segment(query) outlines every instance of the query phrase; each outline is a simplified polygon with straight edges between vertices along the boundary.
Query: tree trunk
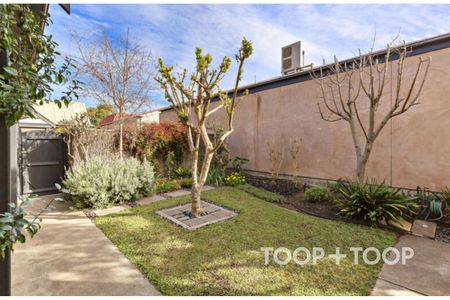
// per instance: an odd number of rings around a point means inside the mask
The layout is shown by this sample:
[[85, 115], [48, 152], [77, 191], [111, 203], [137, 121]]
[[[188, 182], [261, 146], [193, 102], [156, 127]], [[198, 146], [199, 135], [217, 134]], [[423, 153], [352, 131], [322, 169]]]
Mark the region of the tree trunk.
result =
[[365, 177], [365, 172], [366, 164], [361, 161], [357, 163], [356, 174], [356, 181], [359, 182], [363, 182]]
[[366, 166], [370, 156], [373, 142], [368, 142], [366, 145], [363, 155], [358, 159], [357, 160], [356, 176], [356, 180], [359, 182], [363, 182], [365, 180], [365, 176]]
[[199, 184], [193, 184], [192, 189], [191, 197], [192, 201], [192, 206], [191, 213], [196, 217], [200, 217], [203, 212], [203, 210], [201, 206], [201, 188]]
[[[206, 181], [210, 166], [214, 154], [215, 153], [205, 149], [205, 155], [203, 160], [202, 167], [199, 177], [195, 176], [196, 182], [193, 182], [191, 199], [192, 197], [192, 214], [196, 217], [200, 217], [203, 212], [201, 205], [201, 192], [204, 185]], [[194, 161], [197, 163], [197, 160]], [[193, 178], [194, 180], [194, 175]]]
[[[121, 161], [123, 158], [123, 125], [122, 120], [120, 120], [119, 127], [119, 155]], [[121, 116], [118, 117], [121, 118]]]

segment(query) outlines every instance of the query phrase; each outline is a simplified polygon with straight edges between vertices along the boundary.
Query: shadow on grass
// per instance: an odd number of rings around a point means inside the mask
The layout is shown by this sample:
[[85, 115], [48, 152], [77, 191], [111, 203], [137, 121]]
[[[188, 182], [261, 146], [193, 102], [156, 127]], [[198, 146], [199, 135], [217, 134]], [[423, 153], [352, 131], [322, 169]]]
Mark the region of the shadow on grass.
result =
[[[207, 201], [241, 212], [237, 217], [192, 231], [181, 228], [157, 216], [154, 211], [189, 202], [189, 198], [185, 196], [130, 209], [116, 214], [97, 218], [95, 222], [129, 259], [138, 266], [148, 279], [158, 287], [163, 294], [172, 295], [368, 295], [381, 266], [353, 265], [353, 258], [349, 252], [349, 247], [367, 247], [371, 246], [383, 249], [395, 243], [395, 236], [388, 232], [363, 226], [325, 220], [288, 210], [255, 198], [244, 192], [231, 188], [220, 188], [213, 191], [204, 192]], [[350, 255], [348, 259], [339, 265], [326, 258], [315, 265], [300, 266], [293, 263], [283, 266], [272, 264], [264, 267], [264, 257], [261, 247], [285, 247], [291, 250], [301, 246], [310, 249], [321, 246], [327, 254], [335, 253], [335, 248], [340, 247], [342, 253]]]

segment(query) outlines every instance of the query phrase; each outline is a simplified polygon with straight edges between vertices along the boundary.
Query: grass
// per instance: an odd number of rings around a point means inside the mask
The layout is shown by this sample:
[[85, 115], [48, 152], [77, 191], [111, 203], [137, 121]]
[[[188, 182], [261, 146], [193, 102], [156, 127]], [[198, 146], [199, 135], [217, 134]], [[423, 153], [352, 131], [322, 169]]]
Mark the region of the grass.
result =
[[[203, 199], [239, 211], [239, 215], [232, 219], [190, 231], [177, 226], [155, 215], [156, 210], [188, 202], [189, 196], [179, 197], [129, 209], [115, 214], [96, 218], [95, 223], [108, 237], [143, 273], [164, 295], [368, 295], [381, 268], [381, 263], [376, 265], [354, 264], [349, 247], [374, 247], [381, 249], [394, 245], [396, 239], [394, 234], [378, 229], [317, 218], [286, 209], [258, 199], [243, 191], [230, 187], [224, 187], [202, 193]], [[330, 258], [320, 260], [316, 265], [308, 265], [302, 266], [292, 263], [282, 266], [275, 265], [272, 259], [269, 266], [264, 266], [264, 256], [261, 247], [286, 247], [292, 250], [301, 246], [308, 248], [321, 247], [325, 249], [326, 254], [335, 253], [335, 247], [340, 247], [341, 252], [349, 255], [338, 265]]]
[[236, 188], [246, 192], [258, 198], [269, 202], [273, 202], [280, 203], [284, 201], [285, 201], [285, 199], [282, 195], [265, 190], [266, 189], [256, 187], [249, 184], [244, 184], [236, 186]]

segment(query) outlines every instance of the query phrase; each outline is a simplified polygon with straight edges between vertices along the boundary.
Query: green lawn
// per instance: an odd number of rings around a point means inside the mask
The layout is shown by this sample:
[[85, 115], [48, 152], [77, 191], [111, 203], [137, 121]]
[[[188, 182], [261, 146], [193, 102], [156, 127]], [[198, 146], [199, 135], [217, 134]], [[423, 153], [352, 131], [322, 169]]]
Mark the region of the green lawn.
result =
[[[317, 218], [283, 208], [262, 200], [235, 188], [225, 187], [203, 193], [203, 199], [233, 209], [240, 213], [237, 217], [192, 231], [186, 230], [158, 217], [155, 213], [156, 210], [188, 202], [188, 197], [175, 198], [129, 209], [112, 215], [96, 218], [95, 223], [164, 295], [368, 295], [382, 264], [371, 266], [363, 264], [355, 265], [349, 247], [367, 247], [372, 246], [381, 249], [394, 245], [396, 239], [394, 234], [378, 229]], [[330, 258], [320, 260], [316, 265], [301, 266], [292, 263], [282, 266], [275, 265], [272, 260], [270, 266], [264, 266], [264, 255], [260, 247], [286, 247], [292, 250], [301, 246], [308, 248], [323, 247], [327, 254], [335, 252], [335, 247], [340, 247], [341, 252], [350, 255], [338, 265]]]

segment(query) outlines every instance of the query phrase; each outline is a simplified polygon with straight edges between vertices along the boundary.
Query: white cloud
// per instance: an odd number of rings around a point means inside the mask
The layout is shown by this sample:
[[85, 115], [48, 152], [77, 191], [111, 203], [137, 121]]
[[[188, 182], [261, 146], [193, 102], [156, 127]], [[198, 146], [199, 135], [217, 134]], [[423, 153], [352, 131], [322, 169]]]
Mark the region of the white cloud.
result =
[[[259, 81], [280, 75], [280, 48], [301, 39], [306, 51], [306, 62], [321, 63], [323, 57], [329, 60], [334, 53], [340, 58], [347, 58], [356, 54], [358, 48], [369, 49], [375, 29], [377, 33], [376, 48], [381, 48], [400, 32], [403, 39], [411, 41], [439, 34], [445, 33], [450, 22], [450, 5], [314, 5], [310, 4], [288, 5], [108, 5], [73, 5], [72, 7], [72, 16], [66, 16], [62, 11], [55, 13], [54, 24], [50, 29], [55, 35], [56, 40], [63, 46], [64, 53], [73, 51], [67, 31], [71, 26], [89, 32], [103, 28], [115, 39], [129, 27], [136, 38], [151, 50], [156, 57], [162, 57], [169, 63], [192, 69], [194, 65], [194, 48], [198, 46], [211, 53], [218, 63], [223, 55], [233, 56], [239, 46], [240, 41], [243, 36], [253, 41], [254, 53], [245, 68], [243, 83], [253, 82], [255, 76]], [[225, 87], [230, 87], [234, 76], [228, 76], [224, 82]], [[234, 68], [229, 73], [234, 75]]]

